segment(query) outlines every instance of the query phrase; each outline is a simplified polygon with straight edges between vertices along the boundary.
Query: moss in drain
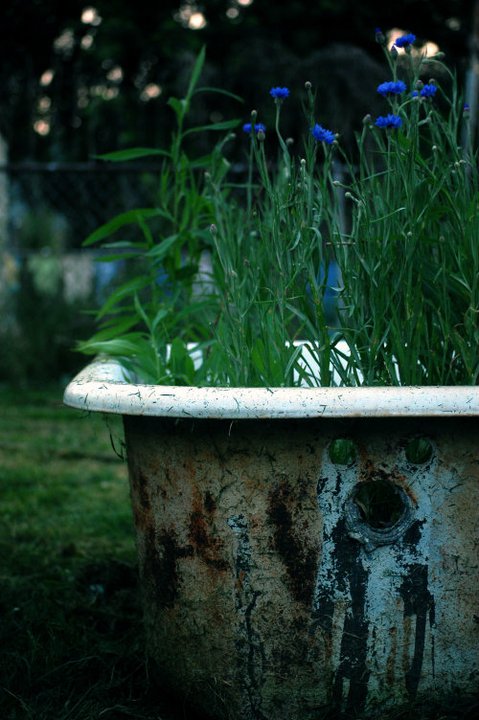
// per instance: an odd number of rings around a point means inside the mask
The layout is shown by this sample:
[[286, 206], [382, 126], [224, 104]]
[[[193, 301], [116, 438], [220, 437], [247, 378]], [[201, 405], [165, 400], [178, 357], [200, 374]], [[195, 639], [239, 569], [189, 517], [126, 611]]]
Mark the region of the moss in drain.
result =
[[347, 438], [337, 438], [332, 441], [329, 447], [329, 456], [331, 461], [335, 464], [343, 465], [347, 466], [351, 465], [355, 462], [357, 453], [355, 445], [353, 441]]
[[415, 438], [408, 443], [405, 449], [405, 454], [408, 461], [413, 464], [425, 464], [431, 459], [433, 452], [433, 448], [431, 442], [425, 438]]

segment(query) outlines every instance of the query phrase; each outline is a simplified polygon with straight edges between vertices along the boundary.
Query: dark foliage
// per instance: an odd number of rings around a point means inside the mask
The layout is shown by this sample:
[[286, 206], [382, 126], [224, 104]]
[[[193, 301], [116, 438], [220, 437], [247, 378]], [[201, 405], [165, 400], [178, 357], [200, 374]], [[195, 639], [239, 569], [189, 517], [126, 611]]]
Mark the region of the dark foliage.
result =
[[[192, 61], [203, 43], [208, 47], [208, 65], [203, 81], [229, 89], [245, 98], [245, 114], [262, 102], [270, 85], [287, 82], [299, 89], [307, 78], [315, 83], [316, 77], [304, 78], [303, 69], [320, 62], [319, 80], [327, 86], [338, 44], [361, 49], [365, 57], [361, 83], [357, 84], [357, 94], [362, 96], [368, 64], [379, 62], [381, 55], [374, 39], [374, 29], [397, 27], [414, 31], [419, 39], [434, 40], [462, 74], [469, 55], [472, 9], [471, 0], [410, 0], [392, 5], [374, 0], [364, 3], [352, 3], [347, 0], [322, 0], [313, 4], [299, 1], [272, 4], [267, 0], [256, 0], [246, 7], [236, 6], [240, 13], [233, 19], [225, 13], [233, 4], [228, 0], [212, 0], [197, 6], [208, 22], [204, 28], [194, 32], [179, 21], [179, 0], [166, 0], [156, 4], [118, 0], [98, 0], [94, 5], [103, 21], [97, 26], [80, 21], [85, 2], [7, 0], [0, 30], [0, 130], [8, 139], [11, 159], [84, 159], [96, 153], [137, 144], [162, 145], [170, 114], [164, 100], [172, 93], [181, 92]], [[151, 83], [161, 86], [161, 96], [149, 101], [141, 100], [142, 90]], [[42, 137], [31, 128], [40, 116], [49, 120], [51, 133]], [[359, 68], [351, 59], [344, 90], [349, 91]], [[56, 72], [50, 85], [41, 88], [38, 80], [47, 68]], [[121, 82], [107, 77], [110, 71], [119, 65], [123, 72]], [[66, 29], [71, 35], [62, 49], [55, 42]], [[39, 112], [40, 99], [45, 97], [48, 108]], [[225, 104], [219, 102], [214, 112], [227, 112]], [[325, 108], [325, 121], [336, 117]], [[359, 97], [359, 110], [365, 104]]]

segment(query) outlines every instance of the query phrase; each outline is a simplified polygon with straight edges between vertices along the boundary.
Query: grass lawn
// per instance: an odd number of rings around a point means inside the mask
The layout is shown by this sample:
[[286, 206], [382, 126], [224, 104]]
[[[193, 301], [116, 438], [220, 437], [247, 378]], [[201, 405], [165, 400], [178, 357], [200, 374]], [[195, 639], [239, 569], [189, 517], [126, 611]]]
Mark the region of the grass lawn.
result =
[[[0, 388], [0, 720], [196, 720], [201, 720], [179, 704], [168, 703], [145, 658], [133, 528], [128, 493], [127, 468], [111, 447], [122, 453], [122, 419], [88, 415], [62, 406], [62, 387], [39, 391], [16, 391]], [[402, 708], [381, 720], [458, 720], [475, 717], [479, 705], [454, 702], [448, 707]]]
[[110, 437], [119, 452], [122, 445], [121, 418], [107, 421], [99, 415], [87, 415], [62, 406], [62, 388], [56, 387], [43, 391], [0, 390], [0, 720], [108, 720], [125, 718], [175, 720], [185, 713], [157, 703], [148, 681], [148, 668], [144, 658], [141, 613], [136, 572], [136, 557], [125, 463], [113, 452]]

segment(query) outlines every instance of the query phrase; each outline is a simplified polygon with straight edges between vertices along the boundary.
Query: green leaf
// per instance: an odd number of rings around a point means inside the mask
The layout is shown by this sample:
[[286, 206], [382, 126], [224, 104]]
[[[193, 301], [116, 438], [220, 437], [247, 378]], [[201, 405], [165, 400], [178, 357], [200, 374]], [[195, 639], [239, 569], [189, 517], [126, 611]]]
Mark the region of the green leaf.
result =
[[137, 209], [128, 211], [120, 214], [98, 228], [85, 239], [83, 243], [85, 247], [92, 245], [102, 240], [126, 225], [138, 223], [140, 218], [142, 219], [163, 215], [162, 211], [156, 208], [148, 208], [146, 209]]
[[176, 336], [171, 344], [170, 356], [168, 363], [168, 368], [172, 374], [173, 380], [176, 384], [193, 384], [195, 375], [194, 363], [183, 340]]
[[184, 132], [184, 136], [195, 133], [206, 131], [214, 131], [227, 130], [232, 129], [238, 126], [241, 121], [238, 119], [234, 119], [230, 120], [224, 121], [207, 125], [190, 128]]
[[164, 308], [160, 308], [157, 313], [151, 324], [151, 334], [155, 333], [156, 330], [160, 322], [161, 322], [168, 316], [169, 312], [168, 310]]
[[204, 45], [200, 51], [196, 60], [192, 71], [186, 97], [187, 102], [191, 98], [199, 79], [202, 72], [205, 60], [206, 54], [206, 49]]
[[157, 148], [137, 147], [128, 149], [110, 152], [110, 153], [100, 155], [95, 157], [102, 160], [117, 162], [127, 161], [150, 156], [172, 157], [169, 151]]
[[100, 319], [110, 312], [122, 300], [126, 297], [133, 295], [150, 284], [150, 278], [138, 277], [130, 280], [119, 287], [113, 292], [109, 296], [97, 315], [98, 319]]
[[140, 216], [138, 219], [138, 223], [145, 239], [148, 247], [150, 248], [154, 245], [154, 241], [152, 233], [149, 227], [144, 218]]
[[174, 111], [176, 115], [178, 123], [181, 123], [188, 108], [187, 102], [183, 99], [180, 100], [174, 97], [170, 97], [167, 102], [167, 103]]
[[244, 103], [244, 99], [237, 95], [236, 95], [229, 91], [214, 87], [209, 87], [206, 86], [198, 88], [193, 92], [196, 94], [204, 92], [220, 94], [224, 95], [233, 99], [241, 103]]
[[78, 347], [79, 351], [88, 354], [93, 354], [104, 353], [113, 356], [125, 356], [130, 357], [135, 356], [138, 352], [138, 340], [143, 336], [133, 333], [121, 338], [117, 338], [109, 340], [99, 341], [92, 340], [79, 343]]
[[211, 153], [208, 155], [202, 156], [195, 159], [189, 161], [189, 169], [195, 169], [207, 167], [211, 166], [212, 157]]
[[266, 369], [265, 362], [265, 348], [263, 342], [259, 337], [254, 342], [251, 352], [251, 360], [253, 365], [260, 375], [264, 374]]
[[94, 334], [86, 342], [95, 342], [113, 339], [123, 335], [138, 323], [138, 317], [136, 316], [129, 316], [123, 319], [115, 318], [113, 323], [110, 319], [109, 323], [105, 323], [105, 327]]
[[103, 243], [101, 247], [106, 248], [120, 249], [122, 248], [133, 251], [135, 248], [139, 248], [140, 250], [144, 249], [149, 246], [146, 243], [142, 242], [127, 240], [122, 241], [118, 241], [107, 243]]
[[392, 136], [395, 137], [395, 138], [398, 145], [401, 149], [406, 151], [409, 152], [411, 148], [412, 144], [412, 142], [405, 134], [401, 133], [396, 133]]
[[175, 234], [164, 239], [158, 244], [153, 247], [146, 255], [153, 258], [157, 261], [159, 261], [167, 255], [169, 251], [179, 240], [179, 236]]
[[299, 362], [301, 360], [303, 349], [300, 345], [296, 347], [292, 346], [289, 350], [290, 353], [287, 364], [284, 371], [284, 379], [286, 382], [295, 369], [301, 377], [306, 374]]
[[150, 320], [147, 315], [138, 297], [137, 293], [135, 293], [134, 298], [134, 306], [136, 311], [143, 321], [150, 332], [151, 332], [151, 327]]

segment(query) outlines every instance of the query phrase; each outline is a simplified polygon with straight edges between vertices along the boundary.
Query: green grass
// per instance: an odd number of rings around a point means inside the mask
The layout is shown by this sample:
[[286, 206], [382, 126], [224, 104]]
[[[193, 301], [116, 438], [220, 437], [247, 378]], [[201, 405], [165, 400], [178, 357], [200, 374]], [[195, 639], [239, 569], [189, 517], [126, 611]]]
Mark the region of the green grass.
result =
[[125, 718], [174, 720], [184, 716], [160, 701], [148, 681], [148, 667], [143, 654], [142, 617], [137, 583], [134, 535], [130, 507], [126, 465], [113, 451], [109, 435], [120, 452], [122, 444], [121, 419], [106, 420], [99, 415], [88, 415], [62, 407], [62, 388], [56, 387], [46, 391], [14, 391], [0, 388], [0, 719], [5, 720], [108, 720]]
[[[62, 388], [56, 387], [45, 391], [16, 391], [0, 389], [0, 720], [201, 720], [179, 702], [170, 702], [145, 660], [140, 594], [137, 581], [134, 536], [125, 463], [113, 452], [112, 443], [121, 455], [122, 429], [120, 418], [107, 420], [96, 414], [88, 415], [61, 406]], [[401, 708], [381, 720], [459, 720], [476, 717], [477, 705], [452, 701], [449, 707]], [[317, 720], [336, 720], [336, 715], [325, 713]]]

